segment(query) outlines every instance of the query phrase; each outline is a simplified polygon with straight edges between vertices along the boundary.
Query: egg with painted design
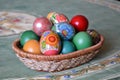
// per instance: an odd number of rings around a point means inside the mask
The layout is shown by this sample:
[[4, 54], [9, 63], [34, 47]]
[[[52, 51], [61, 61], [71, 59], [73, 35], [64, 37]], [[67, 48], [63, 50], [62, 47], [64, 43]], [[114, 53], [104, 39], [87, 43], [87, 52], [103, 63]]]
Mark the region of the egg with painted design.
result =
[[61, 39], [65, 40], [69, 40], [72, 39], [75, 34], [75, 29], [68, 23], [65, 22], [61, 23], [55, 24], [55, 28], [56, 26], [55, 30], [56, 34], [57, 32], [61, 38]]
[[47, 18], [54, 24], [64, 22], [69, 22], [68, 18], [63, 14], [62, 13], [54, 12], [50, 12], [49, 14], [48, 12]]
[[100, 40], [100, 36], [99, 32], [93, 29], [89, 29], [88, 28], [87, 33], [89, 33], [92, 38], [93, 42], [93, 44], [97, 44]]
[[55, 55], [59, 54], [61, 47], [61, 41], [57, 33], [54, 32], [49, 30], [50, 31], [45, 31], [42, 35], [40, 41], [40, 48], [41, 52], [45, 55]]

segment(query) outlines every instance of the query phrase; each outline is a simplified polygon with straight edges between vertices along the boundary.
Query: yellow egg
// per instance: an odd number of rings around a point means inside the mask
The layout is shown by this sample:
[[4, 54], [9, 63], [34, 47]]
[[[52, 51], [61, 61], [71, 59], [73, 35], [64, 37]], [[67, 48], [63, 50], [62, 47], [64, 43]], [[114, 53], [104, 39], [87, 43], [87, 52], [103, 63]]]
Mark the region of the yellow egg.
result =
[[28, 41], [27, 41], [23, 47], [23, 50], [30, 53], [35, 54], [41, 54], [39, 42], [36, 40], [30, 40]]
[[58, 34], [57, 34], [52, 31], [45, 31], [42, 35], [40, 41], [40, 48], [41, 52], [45, 55], [55, 55], [59, 54], [61, 47], [61, 42], [59, 37]]

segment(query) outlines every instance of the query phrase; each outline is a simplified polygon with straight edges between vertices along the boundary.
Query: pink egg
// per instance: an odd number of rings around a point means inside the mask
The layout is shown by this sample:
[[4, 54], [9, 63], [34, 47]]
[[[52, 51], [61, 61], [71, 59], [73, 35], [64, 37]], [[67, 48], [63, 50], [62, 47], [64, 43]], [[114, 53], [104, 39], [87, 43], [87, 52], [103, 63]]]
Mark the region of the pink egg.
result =
[[33, 24], [33, 31], [39, 36], [41, 36], [43, 32], [44, 32], [51, 29], [52, 25], [52, 23], [45, 17], [38, 17], [40, 18], [36, 18]]
[[58, 53], [58, 51], [56, 50], [47, 50], [49, 51], [45, 51], [44, 55], [50, 55], [48, 56], [53, 55], [57, 55]]

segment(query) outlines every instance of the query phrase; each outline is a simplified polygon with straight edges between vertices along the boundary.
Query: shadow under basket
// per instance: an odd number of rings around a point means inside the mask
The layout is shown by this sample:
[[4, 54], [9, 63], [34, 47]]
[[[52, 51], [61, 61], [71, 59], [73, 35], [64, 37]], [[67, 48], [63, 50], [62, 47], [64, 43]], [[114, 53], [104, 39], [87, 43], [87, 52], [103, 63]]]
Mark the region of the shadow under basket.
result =
[[60, 71], [72, 68], [80, 65], [89, 61], [98, 53], [102, 46], [104, 41], [104, 38], [101, 34], [100, 36], [100, 41], [96, 44], [88, 48], [81, 50], [76, 51], [68, 54], [63, 54], [51, 56], [39, 55], [31, 54], [22, 50], [22, 48], [20, 48], [20, 43], [19, 39], [17, 39], [13, 42], [12, 47], [14, 51], [15, 51], [17, 56], [20, 60], [21, 61], [28, 67], [31, 69], [39, 71], [43, 71], [52, 72]]

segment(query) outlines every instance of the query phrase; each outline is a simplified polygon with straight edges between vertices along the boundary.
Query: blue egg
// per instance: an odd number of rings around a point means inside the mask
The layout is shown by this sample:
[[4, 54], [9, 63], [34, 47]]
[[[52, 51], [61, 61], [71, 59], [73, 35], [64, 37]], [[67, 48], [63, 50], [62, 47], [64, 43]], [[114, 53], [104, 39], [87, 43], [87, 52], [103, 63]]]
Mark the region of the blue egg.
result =
[[62, 48], [61, 53], [64, 54], [65, 54], [75, 51], [76, 49], [75, 45], [70, 41], [63, 41], [62, 46]]
[[55, 24], [55, 28], [56, 26], [55, 30], [56, 34], [57, 32], [58, 34], [61, 38], [61, 39], [65, 40], [69, 40], [72, 39], [72, 38], [75, 34], [75, 30], [69, 23], [63, 22], [61, 23], [59, 23]]

